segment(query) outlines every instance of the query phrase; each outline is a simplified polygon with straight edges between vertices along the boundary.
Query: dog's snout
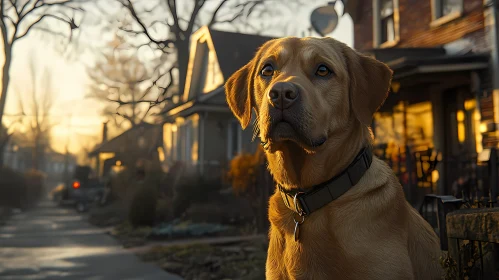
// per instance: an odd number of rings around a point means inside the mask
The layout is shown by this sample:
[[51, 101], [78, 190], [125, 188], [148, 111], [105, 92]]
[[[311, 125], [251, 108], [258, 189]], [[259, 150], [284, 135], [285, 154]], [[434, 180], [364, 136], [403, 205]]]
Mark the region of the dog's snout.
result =
[[299, 96], [299, 91], [297, 86], [292, 83], [286, 82], [277, 82], [271, 89], [268, 94], [268, 98], [273, 107], [280, 109], [284, 109], [288, 108], [293, 105]]

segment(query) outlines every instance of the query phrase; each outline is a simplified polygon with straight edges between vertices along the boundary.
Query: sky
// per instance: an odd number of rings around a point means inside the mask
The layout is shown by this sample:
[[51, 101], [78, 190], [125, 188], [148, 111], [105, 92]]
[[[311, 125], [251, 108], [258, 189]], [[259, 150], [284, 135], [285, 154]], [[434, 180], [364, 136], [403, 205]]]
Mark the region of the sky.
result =
[[[52, 146], [57, 152], [64, 152], [67, 144], [71, 153], [78, 153], [83, 147], [87, 148], [101, 139], [102, 124], [106, 119], [100, 115], [104, 104], [87, 97], [89, 80], [86, 74], [86, 67], [94, 58], [92, 52], [86, 51], [82, 54], [69, 59], [61, 54], [57, 49], [59, 39], [54, 36], [48, 36], [41, 33], [43, 31], [35, 31], [19, 41], [15, 45], [13, 62], [11, 70], [11, 81], [7, 97], [6, 114], [4, 118], [6, 123], [15, 119], [12, 115], [19, 114], [19, 100], [29, 98], [21, 92], [28, 90], [31, 82], [28, 69], [30, 59], [35, 59], [38, 77], [42, 77], [41, 71], [47, 68], [50, 73], [53, 87], [54, 104], [50, 113], [54, 126], [51, 132]], [[300, 7], [296, 14], [292, 14], [293, 20], [297, 25], [295, 29], [299, 34], [292, 34], [300, 37], [304, 31], [306, 36], [310, 35], [308, 28], [310, 24], [309, 16], [315, 8], [325, 5], [329, 1], [311, 1]], [[329, 35], [351, 46], [353, 45], [353, 23], [348, 15], [341, 18], [335, 31]], [[103, 40], [101, 32], [85, 32], [85, 40], [81, 41], [83, 45], [87, 44], [97, 48]], [[337, 2], [336, 10], [342, 12], [342, 5]]]

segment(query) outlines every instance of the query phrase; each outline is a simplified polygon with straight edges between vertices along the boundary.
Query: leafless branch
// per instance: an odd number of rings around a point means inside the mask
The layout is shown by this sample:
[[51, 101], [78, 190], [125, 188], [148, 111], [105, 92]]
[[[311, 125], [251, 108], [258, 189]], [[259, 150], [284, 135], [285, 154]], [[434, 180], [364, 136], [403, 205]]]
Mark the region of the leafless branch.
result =
[[[136, 22], [141, 28], [141, 31], [127, 31], [136, 34], [142, 34], [146, 36], [149, 40], [157, 45], [162, 49], [169, 47], [170, 44], [173, 43], [171, 40], [163, 40], [165, 41], [157, 40], [152, 37], [145, 24], [140, 18], [137, 13], [134, 6], [131, 1], [132, 0], [125, 0], [124, 2], [120, 2], [130, 13], [130, 14]], [[122, 31], [126, 31], [128, 30], [124, 30]]]
[[229, 0], [222, 0], [221, 2], [213, 12], [210, 22], [208, 24], [209, 28], [210, 27], [216, 23], [217, 23], [217, 19], [216, 21], [219, 12], [228, 1], [229, 3]]

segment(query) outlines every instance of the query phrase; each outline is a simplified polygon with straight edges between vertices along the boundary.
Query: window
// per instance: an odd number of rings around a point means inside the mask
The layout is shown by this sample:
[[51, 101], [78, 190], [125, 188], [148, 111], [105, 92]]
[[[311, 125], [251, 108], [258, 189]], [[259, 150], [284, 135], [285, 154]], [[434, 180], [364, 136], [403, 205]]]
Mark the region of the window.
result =
[[435, 2], [435, 10], [434, 15], [435, 13], [435, 19], [447, 16], [453, 14], [460, 13], [462, 10], [462, 4], [463, 6], [462, 0], [434, 0]]
[[374, 34], [373, 39], [374, 47], [389, 47], [393, 46], [398, 42], [399, 38], [399, 27], [398, 0], [374, 0], [373, 3], [373, 10], [378, 12], [374, 13], [373, 21], [374, 19]]
[[448, 22], [461, 16], [463, 9], [463, 0], [432, 0], [432, 21], [431, 26], [438, 26]]
[[228, 152], [228, 158], [231, 159], [237, 155], [241, 152], [242, 136], [242, 131], [238, 122], [234, 120], [233, 120], [229, 122], [228, 133], [228, 146], [227, 144]]
[[380, 35], [381, 44], [387, 42], [395, 40], [395, 34], [394, 13], [394, 9], [393, 0], [381, 0], [380, 15], [381, 37]]

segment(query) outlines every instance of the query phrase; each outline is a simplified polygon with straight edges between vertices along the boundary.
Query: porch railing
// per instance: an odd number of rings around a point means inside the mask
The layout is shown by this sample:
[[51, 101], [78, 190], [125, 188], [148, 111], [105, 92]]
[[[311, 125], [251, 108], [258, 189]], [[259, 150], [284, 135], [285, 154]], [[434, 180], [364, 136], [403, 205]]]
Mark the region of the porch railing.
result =
[[[491, 148], [489, 160], [485, 161], [477, 170], [482, 170], [478, 180], [473, 180], [467, 190], [462, 192], [462, 197], [427, 195], [421, 211], [422, 216], [434, 227], [440, 238], [442, 250], [448, 252], [442, 260], [446, 275], [445, 279], [499, 279], [499, 207], [497, 207], [497, 195], [499, 188], [498, 178], [499, 172], [497, 148]], [[487, 185], [480, 188], [475, 184], [481, 181], [483, 175], [487, 176]], [[479, 188], [487, 195], [478, 196]]]

